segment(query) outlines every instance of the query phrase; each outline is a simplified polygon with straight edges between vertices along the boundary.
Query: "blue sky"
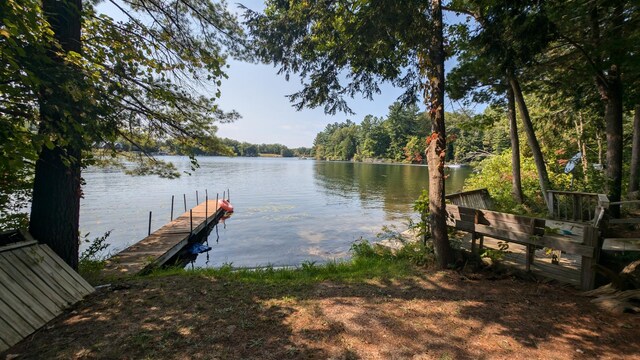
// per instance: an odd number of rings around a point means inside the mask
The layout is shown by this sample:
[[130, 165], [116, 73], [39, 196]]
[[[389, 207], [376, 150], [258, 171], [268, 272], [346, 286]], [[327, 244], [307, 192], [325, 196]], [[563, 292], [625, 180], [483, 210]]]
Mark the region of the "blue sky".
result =
[[[381, 117], [386, 115], [389, 107], [403, 91], [388, 85], [381, 86], [381, 94], [375, 96], [373, 101], [361, 98], [352, 99], [348, 104], [357, 115], [337, 114], [333, 116], [324, 114], [321, 108], [296, 111], [286, 97], [301, 88], [299, 79], [293, 76], [287, 82], [283, 76], [277, 76], [277, 69], [271, 65], [253, 64], [229, 60], [228, 79], [224, 80], [221, 88], [222, 94], [219, 104], [223, 110], [236, 110], [241, 114], [242, 118], [231, 124], [219, 124], [218, 136], [253, 143], [280, 143], [289, 147], [312, 146], [316, 134], [324, 129], [327, 123], [340, 122], [350, 119], [358, 124], [367, 114]], [[243, 0], [229, 4], [231, 11], [239, 13], [238, 2], [254, 10], [264, 9], [263, 1], [255, 0]], [[99, 9], [116, 19], [122, 18], [115, 8], [106, 3], [102, 3]], [[447, 112], [459, 107], [447, 100], [445, 105]], [[449, 69], [453, 66], [454, 62], [450, 61], [446, 64]]]

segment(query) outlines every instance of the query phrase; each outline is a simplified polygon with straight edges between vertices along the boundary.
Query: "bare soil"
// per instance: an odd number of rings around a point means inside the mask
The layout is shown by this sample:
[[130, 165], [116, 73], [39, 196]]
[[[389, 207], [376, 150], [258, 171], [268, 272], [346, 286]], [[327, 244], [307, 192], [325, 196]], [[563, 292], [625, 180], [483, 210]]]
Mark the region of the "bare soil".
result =
[[220, 280], [202, 275], [158, 277], [132, 279], [91, 296], [38, 332], [3, 354], [6, 358], [51, 359], [141, 359], [145, 358], [168, 359], [595, 359], [640, 359], [640, 317], [636, 315], [617, 316], [602, 312], [575, 290], [555, 285], [527, 282], [511, 278], [492, 280], [479, 276], [473, 280], [454, 272], [423, 273], [401, 280], [381, 280], [364, 283], [344, 283], [326, 282], [309, 285], [261, 284]]

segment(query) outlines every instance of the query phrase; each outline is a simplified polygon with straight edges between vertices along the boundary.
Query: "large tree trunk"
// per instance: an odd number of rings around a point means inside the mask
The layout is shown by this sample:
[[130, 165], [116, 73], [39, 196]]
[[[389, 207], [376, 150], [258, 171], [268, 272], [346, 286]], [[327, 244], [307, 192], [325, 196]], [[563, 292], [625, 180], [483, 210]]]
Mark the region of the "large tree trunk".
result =
[[[40, 93], [40, 134], [53, 141], [53, 147], [42, 147], [36, 164], [33, 195], [29, 230], [36, 239], [48, 245], [66, 262], [76, 270], [78, 265], [79, 229], [79, 205], [81, 194], [81, 160], [82, 138], [78, 132], [80, 128], [80, 114], [78, 100], [68, 93], [64, 85], [66, 81], [78, 81], [78, 72], [68, 67], [52, 48], [49, 53], [52, 60], [51, 83], [43, 84]], [[81, 52], [80, 33], [82, 0], [43, 0], [44, 15], [51, 26], [57, 40], [65, 52]]]
[[441, 0], [431, 0], [431, 9], [434, 27], [428, 51], [429, 65], [428, 71], [430, 79], [429, 88], [429, 108], [432, 125], [432, 133], [426, 154], [429, 171], [429, 202], [430, 222], [436, 258], [440, 267], [445, 268], [453, 262], [454, 254], [449, 242], [446, 223], [445, 188], [444, 166], [446, 151], [445, 115], [444, 108], [444, 83], [445, 79], [443, 33]]
[[520, 156], [519, 141], [516, 114], [514, 93], [512, 88], [508, 87], [507, 97], [508, 99], [508, 114], [510, 125], [510, 133], [512, 153], [512, 192], [514, 199], [518, 204], [522, 204], [524, 199], [522, 190], [521, 181]]
[[[607, 181], [607, 193], [611, 202], [617, 202], [621, 200], [622, 186], [623, 130], [623, 108], [622, 85], [618, 68], [614, 64], [605, 77], [598, 77], [597, 81], [601, 96], [605, 102], [605, 115], [607, 147], [606, 156], [606, 166], [605, 173]], [[620, 206], [616, 205], [609, 208], [611, 216], [615, 218], [619, 217], [620, 213]]]
[[633, 127], [633, 134], [632, 151], [630, 168], [629, 187], [628, 191], [630, 197], [637, 198], [638, 196], [637, 191], [638, 193], [640, 182], [640, 105], [636, 105], [635, 110], [634, 122]]
[[[598, 71], [595, 75], [595, 84], [605, 105], [605, 128], [607, 145], [605, 174], [607, 182], [607, 191], [611, 202], [616, 202], [620, 200], [622, 191], [623, 119], [623, 92], [620, 63], [626, 49], [621, 48], [614, 40], [611, 44], [608, 56], [611, 65], [608, 71]], [[591, 25], [591, 38], [596, 48], [601, 45], [602, 41], [600, 29], [600, 3], [594, 2], [590, 13]], [[622, 2], [617, 2], [613, 8], [612, 17], [612, 28], [621, 29], [624, 21], [624, 6]], [[614, 218], [620, 216], [620, 206], [616, 205], [609, 208], [610, 214]], [[599, 65], [603, 63], [602, 57], [599, 53], [592, 62]]]
[[514, 75], [510, 75], [509, 81], [515, 97], [522, 119], [527, 140], [538, 172], [538, 178], [544, 201], [547, 206], [549, 213], [553, 212], [549, 207], [547, 192], [550, 188], [549, 183], [549, 177], [541, 150], [537, 139], [520, 85], [517, 79]]

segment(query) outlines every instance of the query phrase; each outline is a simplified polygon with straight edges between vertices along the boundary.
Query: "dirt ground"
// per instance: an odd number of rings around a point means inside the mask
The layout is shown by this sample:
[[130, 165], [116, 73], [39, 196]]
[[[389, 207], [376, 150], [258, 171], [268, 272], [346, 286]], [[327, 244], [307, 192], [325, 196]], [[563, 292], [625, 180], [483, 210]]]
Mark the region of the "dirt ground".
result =
[[3, 354], [0, 358], [67, 359], [95, 358], [110, 359], [490, 359], [640, 359], [640, 317], [636, 315], [615, 316], [601, 312], [575, 290], [559, 286], [510, 279], [492, 280], [485, 278], [471, 280], [454, 272], [447, 271], [420, 275], [397, 281], [373, 281], [366, 283], [337, 283], [327, 282], [310, 285], [259, 284], [219, 280], [203, 276], [177, 276], [134, 279], [93, 295], [37, 333]]

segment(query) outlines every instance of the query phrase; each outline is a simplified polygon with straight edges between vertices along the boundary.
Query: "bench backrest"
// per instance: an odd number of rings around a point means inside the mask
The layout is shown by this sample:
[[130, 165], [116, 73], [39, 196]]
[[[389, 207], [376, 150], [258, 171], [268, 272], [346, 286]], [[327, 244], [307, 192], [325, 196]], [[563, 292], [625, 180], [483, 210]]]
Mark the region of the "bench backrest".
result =
[[452, 204], [468, 208], [481, 209], [487, 209], [489, 210], [494, 208], [493, 201], [487, 189], [485, 188], [455, 193], [446, 195], [445, 199], [449, 200]]

